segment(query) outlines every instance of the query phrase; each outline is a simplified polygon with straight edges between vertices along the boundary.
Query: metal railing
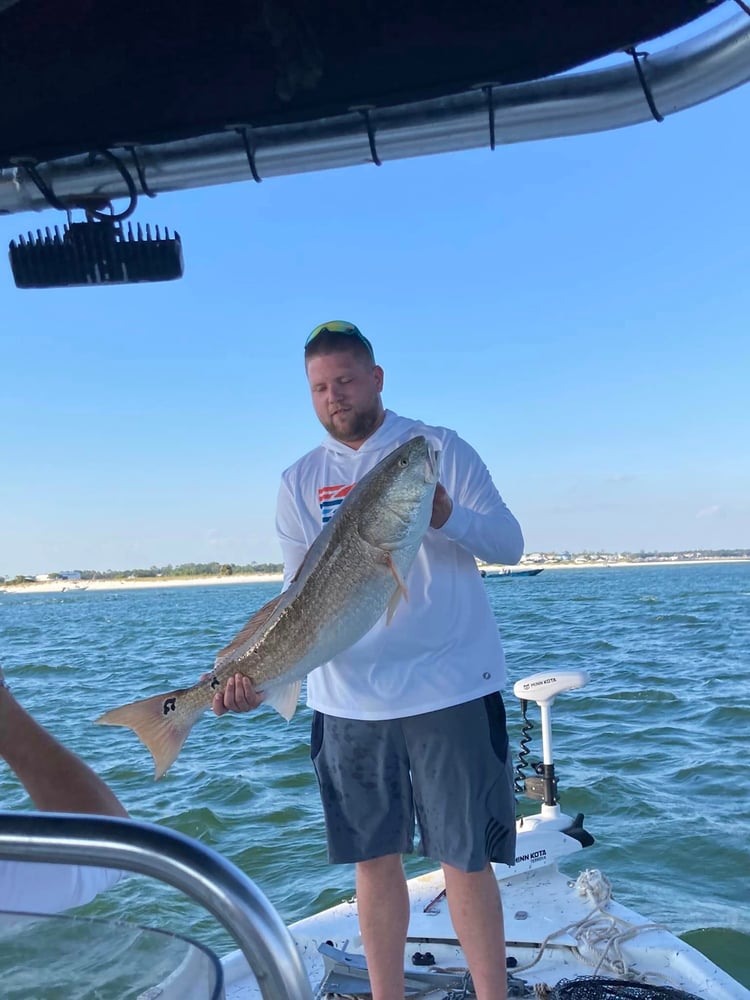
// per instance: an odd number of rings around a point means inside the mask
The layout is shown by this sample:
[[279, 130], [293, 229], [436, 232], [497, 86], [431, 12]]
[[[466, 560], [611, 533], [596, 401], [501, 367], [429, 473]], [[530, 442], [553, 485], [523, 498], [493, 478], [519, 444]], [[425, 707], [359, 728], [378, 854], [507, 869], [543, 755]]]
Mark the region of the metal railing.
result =
[[312, 990], [290, 932], [262, 892], [242, 871], [215, 851], [184, 835], [152, 824], [116, 818], [46, 813], [20, 813], [0, 812], [0, 858], [24, 861], [80, 864], [115, 868], [150, 876], [171, 885], [205, 907], [224, 927], [238, 944], [256, 978], [264, 1000], [312, 1000]]
[[[252, 129], [252, 149], [242, 140], [242, 127], [194, 138], [137, 147], [138, 161], [152, 193], [313, 171], [488, 146], [589, 133], [634, 125], [652, 119], [655, 109], [661, 118], [711, 99], [750, 81], [750, 18], [743, 12], [689, 40], [648, 56], [637, 73], [628, 55], [620, 66], [564, 74], [519, 84], [479, 86], [465, 93], [378, 109], [365, 118], [357, 111], [320, 120]], [[39, 171], [59, 199], [89, 191], [115, 198], [129, 194], [123, 176], [108, 159], [78, 155], [43, 164]], [[0, 214], [46, 209], [49, 202], [21, 168], [0, 169]], [[125, 160], [132, 155], [123, 148]]]

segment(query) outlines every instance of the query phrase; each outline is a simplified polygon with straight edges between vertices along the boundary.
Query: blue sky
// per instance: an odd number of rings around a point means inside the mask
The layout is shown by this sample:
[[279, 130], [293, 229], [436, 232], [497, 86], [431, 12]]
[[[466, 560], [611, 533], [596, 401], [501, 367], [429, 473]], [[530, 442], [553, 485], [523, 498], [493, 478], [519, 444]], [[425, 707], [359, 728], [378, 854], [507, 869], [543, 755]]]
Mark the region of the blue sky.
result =
[[[140, 202], [135, 220], [174, 227], [182, 236], [186, 265], [182, 281], [152, 286], [22, 291], [15, 288], [9, 266], [0, 264], [2, 431], [0, 435], [0, 576], [78, 568], [119, 569], [195, 561], [279, 561], [273, 513], [280, 471], [323, 437], [308, 400], [301, 350], [308, 329], [328, 318], [350, 318], [372, 339], [386, 374], [384, 403], [399, 412], [454, 428], [480, 451], [503, 497], [522, 522], [528, 551], [750, 547], [750, 280], [747, 273], [750, 202], [746, 195], [750, 86], [665, 120], [615, 132], [311, 174], [171, 194]], [[0, 219], [2, 245], [29, 228], [61, 222], [56, 212]]]

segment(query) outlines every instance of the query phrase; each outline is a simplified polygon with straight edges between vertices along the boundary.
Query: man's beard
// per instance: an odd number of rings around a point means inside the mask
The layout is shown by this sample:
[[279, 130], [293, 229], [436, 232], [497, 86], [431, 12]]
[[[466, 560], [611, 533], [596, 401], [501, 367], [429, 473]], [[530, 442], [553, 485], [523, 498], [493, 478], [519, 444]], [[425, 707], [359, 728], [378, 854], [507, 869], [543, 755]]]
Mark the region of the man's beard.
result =
[[[382, 418], [381, 410], [374, 406], [372, 410], [354, 415], [352, 422], [348, 423], [346, 430], [341, 430], [334, 422], [334, 418], [330, 418], [324, 424], [325, 428], [334, 439], [342, 443], [347, 443], [366, 440], [377, 428]], [[351, 411], [347, 411], [347, 418], [351, 417]]]

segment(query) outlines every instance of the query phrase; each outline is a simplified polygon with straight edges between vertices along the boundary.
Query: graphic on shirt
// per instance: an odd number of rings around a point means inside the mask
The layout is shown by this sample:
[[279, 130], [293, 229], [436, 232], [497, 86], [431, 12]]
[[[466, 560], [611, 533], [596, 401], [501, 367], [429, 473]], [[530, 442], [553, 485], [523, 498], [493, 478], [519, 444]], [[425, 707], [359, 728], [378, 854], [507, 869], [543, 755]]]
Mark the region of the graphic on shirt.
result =
[[318, 489], [318, 498], [321, 511], [322, 523], [325, 524], [329, 521], [346, 496], [353, 488], [355, 484], [341, 485], [325, 486]]

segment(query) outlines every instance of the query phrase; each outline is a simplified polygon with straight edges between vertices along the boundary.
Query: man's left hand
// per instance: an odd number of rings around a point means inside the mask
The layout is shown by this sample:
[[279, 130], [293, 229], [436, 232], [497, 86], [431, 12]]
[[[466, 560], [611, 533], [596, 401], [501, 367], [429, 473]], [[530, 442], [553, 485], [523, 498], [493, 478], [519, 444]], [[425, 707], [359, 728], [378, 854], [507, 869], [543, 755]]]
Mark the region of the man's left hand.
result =
[[441, 483], [437, 483], [434, 497], [431, 521], [430, 526], [437, 529], [441, 528], [447, 521], [453, 509], [453, 501]]

